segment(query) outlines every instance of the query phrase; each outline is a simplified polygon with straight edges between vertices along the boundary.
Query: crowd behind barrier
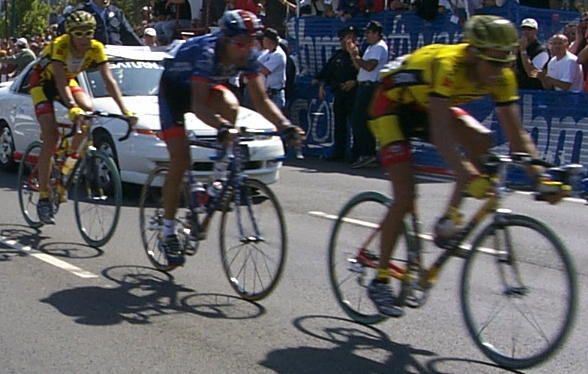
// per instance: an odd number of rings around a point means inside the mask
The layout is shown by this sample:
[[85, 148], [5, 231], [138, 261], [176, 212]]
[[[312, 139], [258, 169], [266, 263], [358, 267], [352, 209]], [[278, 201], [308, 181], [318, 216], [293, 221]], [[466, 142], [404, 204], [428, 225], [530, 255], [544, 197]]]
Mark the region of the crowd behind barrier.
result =
[[[384, 25], [384, 38], [389, 47], [390, 58], [406, 54], [424, 45], [432, 43], [456, 43], [461, 41], [463, 32], [460, 26], [453, 22], [450, 14], [438, 16], [434, 22], [427, 22], [412, 12], [388, 12], [384, 11], [365, 18], [361, 17], [345, 23], [337, 19], [327, 19], [323, 17], [302, 17], [288, 21], [290, 40], [300, 74], [297, 80], [297, 90], [289, 105], [289, 112], [293, 122], [301, 125], [307, 132], [305, 154], [327, 157], [332, 153], [334, 122], [332, 95], [329, 91], [324, 101], [318, 100], [318, 87], [311, 84], [312, 79], [338, 46], [337, 31], [350, 23], [361, 29], [371, 19], [376, 19]], [[524, 126], [531, 133], [543, 158], [556, 165], [579, 163], [588, 167], [588, 147], [584, 146], [584, 133], [588, 134], [588, 93], [574, 93], [551, 91], [520, 90]], [[543, 25], [538, 38], [545, 40], [562, 29], [568, 23], [578, 19], [578, 13], [526, 7], [510, 1], [501, 8], [484, 9], [483, 13], [500, 15], [512, 20], [517, 25], [523, 18], [534, 18]], [[496, 152], [507, 151], [490, 99], [484, 98], [465, 106], [472, 115], [494, 131]], [[437, 174], [447, 174], [444, 164], [431, 145], [424, 143], [414, 143], [416, 161], [422, 172]], [[523, 184], [525, 180], [524, 173], [512, 172], [513, 182]], [[588, 184], [580, 188], [588, 192]]]

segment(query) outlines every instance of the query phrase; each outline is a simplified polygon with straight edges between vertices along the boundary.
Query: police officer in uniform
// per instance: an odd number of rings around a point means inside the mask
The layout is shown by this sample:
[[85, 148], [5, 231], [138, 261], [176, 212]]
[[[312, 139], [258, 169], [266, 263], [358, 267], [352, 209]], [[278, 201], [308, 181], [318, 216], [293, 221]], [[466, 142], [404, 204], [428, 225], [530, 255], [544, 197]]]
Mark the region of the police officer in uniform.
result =
[[357, 38], [357, 34], [356, 29], [352, 26], [348, 26], [338, 31], [338, 37], [340, 38], [341, 48], [336, 51], [319, 73], [316, 78], [320, 82], [319, 91], [319, 99], [324, 100], [325, 94], [325, 85], [328, 85], [334, 94], [334, 101], [333, 106], [335, 123], [333, 152], [329, 160], [336, 161], [340, 161], [345, 159], [349, 140], [349, 121], [351, 117], [353, 109], [357, 83], [356, 79], [358, 72], [357, 68], [353, 64], [350, 55], [346, 49], [347, 40], [352, 39], [354, 43]]
[[129, 22], [123, 13], [121, 9], [111, 4], [111, 0], [89, 0], [79, 8], [88, 12], [96, 18], [97, 24], [94, 38], [105, 44], [122, 45], [131, 45], [136, 46], [143, 45], [141, 39], [137, 36]]

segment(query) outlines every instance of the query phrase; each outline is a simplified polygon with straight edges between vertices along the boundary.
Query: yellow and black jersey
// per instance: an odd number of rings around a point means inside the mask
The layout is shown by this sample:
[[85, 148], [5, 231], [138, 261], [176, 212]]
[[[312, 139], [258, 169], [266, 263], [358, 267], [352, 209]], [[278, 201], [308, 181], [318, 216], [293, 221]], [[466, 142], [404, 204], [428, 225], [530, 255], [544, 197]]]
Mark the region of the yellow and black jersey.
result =
[[82, 58], [74, 57], [71, 52], [70, 36], [66, 34], [58, 37], [43, 49], [40, 55], [40, 59], [36, 66], [40, 79], [45, 81], [54, 79], [54, 73], [50, 62], [57, 61], [64, 63], [66, 78], [68, 81], [75, 78], [81, 72], [108, 61], [105, 51], [104, 45], [100, 42], [93, 39], [89, 48]]
[[481, 86], [475, 83], [467, 76], [466, 55], [468, 44], [463, 43], [454, 45], [438, 44], [429, 45], [419, 49], [407, 56], [401, 61], [393, 61], [381, 70], [380, 76], [386, 95], [390, 100], [402, 104], [413, 103], [428, 109], [429, 95], [449, 98], [452, 106], [457, 106], [489, 94], [493, 98], [497, 105], [506, 105], [518, 100], [516, 77], [513, 71], [509, 68], [502, 69], [501, 75], [493, 86]]

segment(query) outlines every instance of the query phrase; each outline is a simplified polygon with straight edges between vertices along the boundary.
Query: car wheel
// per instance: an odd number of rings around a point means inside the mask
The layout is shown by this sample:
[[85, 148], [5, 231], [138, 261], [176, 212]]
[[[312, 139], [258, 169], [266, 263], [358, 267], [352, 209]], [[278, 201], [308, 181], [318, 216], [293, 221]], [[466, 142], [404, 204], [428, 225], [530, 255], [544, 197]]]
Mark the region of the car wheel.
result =
[[94, 144], [96, 149], [104, 153], [112, 158], [116, 166], [120, 169], [118, 161], [116, 149], [113, 141], [109, 134], [103, 131], [99, 131], [94, 136]]
[[9, 127], [6, 123], [0, 123], [0, 169], [7, 170], [16, 170], [16, 163], [14, 159], [14, 153], [15, 149], [14, 144], [14, 140], [11, 131]]

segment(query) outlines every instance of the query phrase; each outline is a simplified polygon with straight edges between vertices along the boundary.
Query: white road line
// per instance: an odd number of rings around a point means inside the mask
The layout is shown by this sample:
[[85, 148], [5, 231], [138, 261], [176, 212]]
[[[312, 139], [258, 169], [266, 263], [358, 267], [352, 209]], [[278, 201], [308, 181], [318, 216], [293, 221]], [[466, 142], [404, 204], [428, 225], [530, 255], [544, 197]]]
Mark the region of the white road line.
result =
[[4, 244], [10, 247], [33, 257], [82, 278], [98, 278], [98, 276], [90, 272], [45, 253], [43, 253], [29, 246], [25, 246], [19, 243], [15, 240], [0, 236], [0, 243]]

